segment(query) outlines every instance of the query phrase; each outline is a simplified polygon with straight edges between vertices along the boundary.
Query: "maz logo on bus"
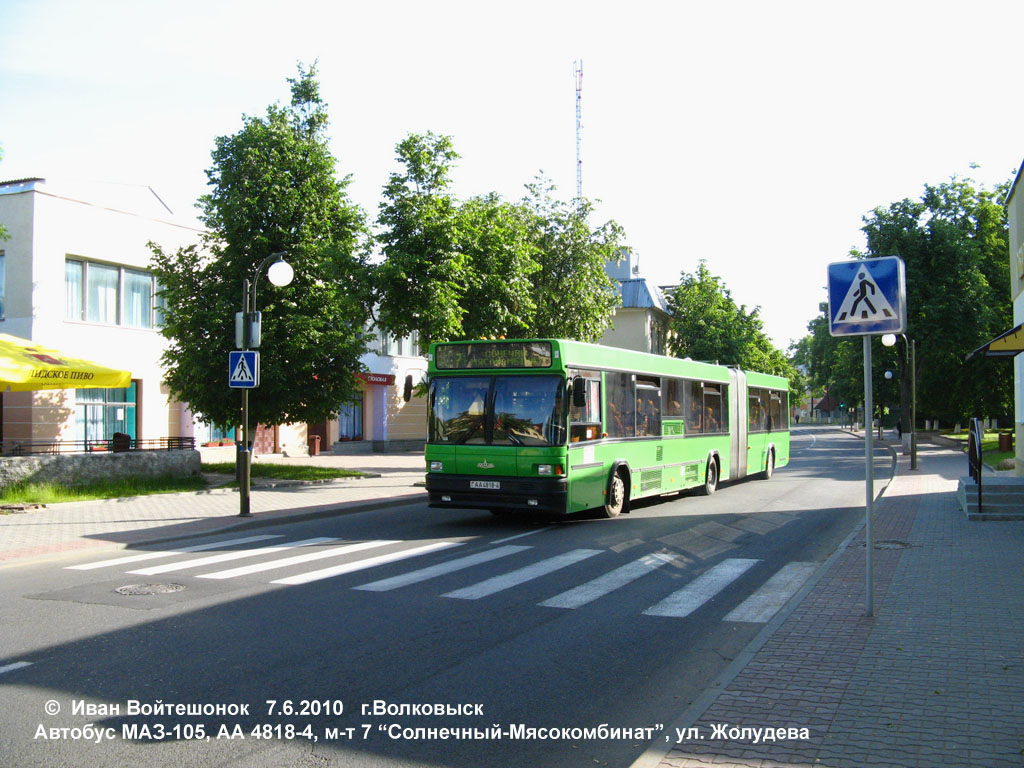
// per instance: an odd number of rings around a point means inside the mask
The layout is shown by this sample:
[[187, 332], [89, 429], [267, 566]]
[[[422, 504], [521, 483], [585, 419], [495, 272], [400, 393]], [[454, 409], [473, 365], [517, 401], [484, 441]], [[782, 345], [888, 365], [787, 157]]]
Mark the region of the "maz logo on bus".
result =
[[486, 469], [494, 468], [495, 465], [486, 461], [484, 461], [477, 464], [477, 468]]

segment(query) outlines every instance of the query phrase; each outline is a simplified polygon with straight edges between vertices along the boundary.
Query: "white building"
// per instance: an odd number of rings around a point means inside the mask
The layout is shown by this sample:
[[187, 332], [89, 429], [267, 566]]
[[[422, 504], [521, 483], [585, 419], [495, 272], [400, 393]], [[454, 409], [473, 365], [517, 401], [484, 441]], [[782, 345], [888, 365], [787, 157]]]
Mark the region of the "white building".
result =
[[2, 439], [35, 441], [107, 439], [117, 430], [141, 439], [188, 435], [192, 427], [181, 423], [186, 410], [170, 397], [161, 383], [162, 371], [159, 361], [165, 342], [156, 330], [157, 314], [154, 279], [147, 269], [151, 253], [146, 243], [154, 240], [170, 250], [197, 242], [202, 231], [176, 217], [151, 188], [143, 186], [48, 182], [41, 178], [0, 183], [0, 219], [11, 237], [0, 243], [0, 330], [107, 366], [132, 371], [132, 385], [126, 389], [79, 389], [6, 393], [2, 395]]

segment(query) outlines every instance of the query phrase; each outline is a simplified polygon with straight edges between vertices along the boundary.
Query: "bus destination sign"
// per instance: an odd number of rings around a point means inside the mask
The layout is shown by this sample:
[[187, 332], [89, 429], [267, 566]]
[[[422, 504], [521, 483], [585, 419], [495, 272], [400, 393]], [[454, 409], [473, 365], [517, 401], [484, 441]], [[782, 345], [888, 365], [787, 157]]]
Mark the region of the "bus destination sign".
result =
[[552, 348], [550, 342], [496, 342], [492, 343], [458, 344], [439, 344], [435, 349], [437, 369], [457, 370], [462, 369], [505, 369], [550, 368], [552, 364]]

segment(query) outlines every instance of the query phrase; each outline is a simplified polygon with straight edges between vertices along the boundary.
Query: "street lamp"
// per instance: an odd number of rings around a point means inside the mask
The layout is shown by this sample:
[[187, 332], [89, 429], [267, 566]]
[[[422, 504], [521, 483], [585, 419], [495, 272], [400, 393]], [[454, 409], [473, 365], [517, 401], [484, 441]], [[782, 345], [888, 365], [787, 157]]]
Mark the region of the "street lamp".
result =
[[[242, 280], [242, 312], [236, 314], [236, 346], [243, 350], [259, 347], [261, 342], [261, 314], [256, 310], [257, 286], [258, 278], [268, 264], [267, 277], [274, 286], [281, 287], [290, 284], [294, 276], [294, 270], [283, 258], [285, 252], [275, 252], [264, 258], [253, 271], [251, 280], [247, 277]], [[237, 469], [240, 491], [240, 509], [239, 516], [245, 517], [250, 516], [250, 483], [251, 453], [249, 433], [248, 388], [243, 388], [243, 422], [242, 445], [237, 454]]]
[[[916, 412], [916, 343], [905, 334], [900, 334], [906, 345], [906, 350], [909, 361], [911, 388], [910, 440], [911, 470], [917, 470]], [[887, 347], [893, 347], [896, 343], [896, 335], [890, 333], [882, 336], [882, 344]]]

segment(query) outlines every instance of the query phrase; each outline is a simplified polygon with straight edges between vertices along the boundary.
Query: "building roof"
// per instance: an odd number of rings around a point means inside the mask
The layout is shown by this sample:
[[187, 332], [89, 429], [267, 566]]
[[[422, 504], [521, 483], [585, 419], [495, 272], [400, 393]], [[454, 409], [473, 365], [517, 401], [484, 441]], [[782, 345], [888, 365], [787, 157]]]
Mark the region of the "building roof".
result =
[[655, 308], [667, 313], [667, 303], [661, 290], [656, 286], [648, 284], [647, 280], [643, 278], [635, 278], [627, 280], [619, 280], [622, 308]]
[[145, 185], [33, 177], [0, 182], [0, 195], [6, 195], [32, 192], [132, 215], [168, 220], [179, 219], [177, 215], [152, 187]]

